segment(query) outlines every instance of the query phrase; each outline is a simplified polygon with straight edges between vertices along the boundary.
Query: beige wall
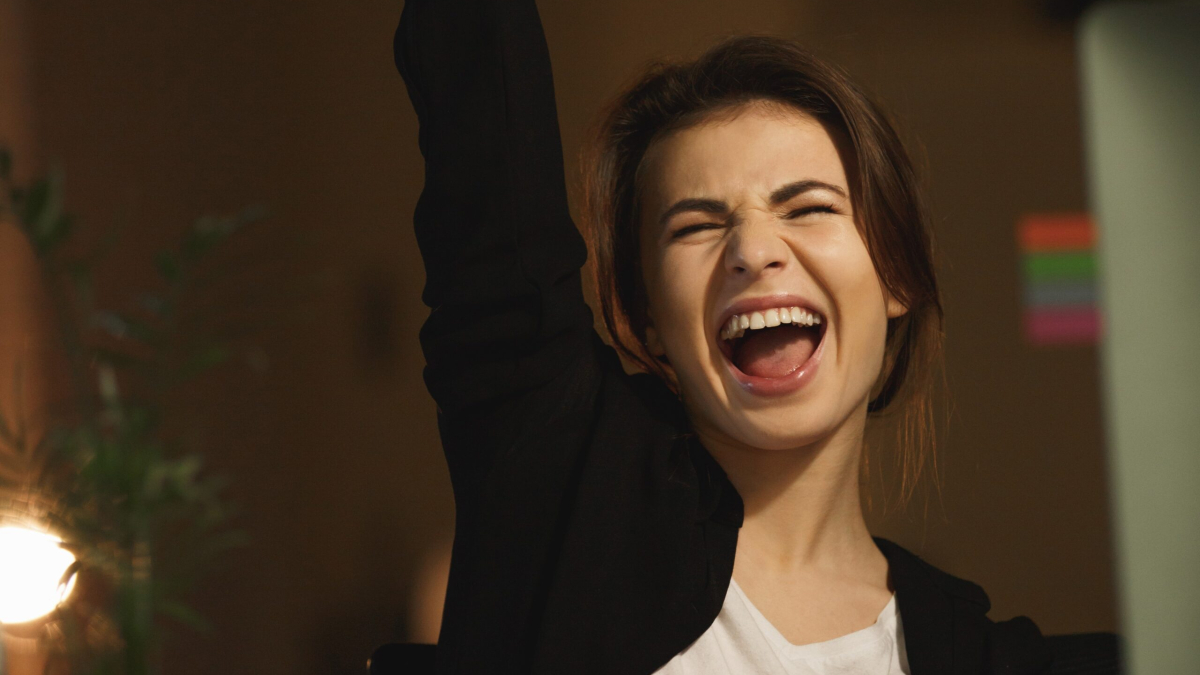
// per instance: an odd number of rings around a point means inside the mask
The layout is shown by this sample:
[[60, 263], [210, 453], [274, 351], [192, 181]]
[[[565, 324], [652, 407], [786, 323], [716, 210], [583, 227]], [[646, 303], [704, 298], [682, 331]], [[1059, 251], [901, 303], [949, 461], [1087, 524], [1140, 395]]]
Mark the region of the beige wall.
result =
[[[38, 277], [39, 271], [32, 249], [11, 216], [0, 214], [0, 413], [13, 427], [22, 419], [25, 429], [25, 444], [18, 448], [0, 444], [1, 476], [22, 483], [11, 487], [21, 490], [27, 486], [37, 466], [32, 448], [39, 441], [47, 403], [50, 399], [46, 366], [50, 361], [48, 312]], [[13, 172], [17, 181], [23, 181], [40, 166], [33, 122], [21, 4], [13, 0], [0, 0], [0, 146], [8, 149], [16, 159]]]
[[[354, 673], [372, 645], [398, 636], [417, 550], [451, 526], [452, 504], [436, 436], [434, 409], [422, 386], [416, 332], [426, 313], [418, 300], [423, 275], [409, 223], [421, 182], [415, 120], [391, 61], [391, 35], [401, 4], [235, 1], [65, 3], [51, 0], [30, 5], [27, 37], [32, 57], [31, 103], [44, 153], [66, 168], [70, 205], [88, 228], [125, 220], [129, 235], [103, 277], [116, 288], [129, 288], [151, 276], [140, 263], [196, 215], [265, 201], [275, 215], [236, 248], [235, 282], [223, 296], [255, 330], [246, 342], [260, 347], [255, 365], [202, 381], [180, 417], [203, 433], [215, 466], [232, 477], [254, 545], [229, 556], [200, 601], [219, 629], [207, 638], [187, 638], [176, 652], [178, 673]], [[747, 30], [796, 36], [837, 59], [891, 105], [927, 154], [942, 251], [948, 315], [948, 369], [954, 413], [942, 441], [944, 488], [929, 510], [875, 517], [876, 529], [989, 590], [998, 616], [1029, 613], [1050, 633], [1115, 627], [1094, 351], [1089, 348], [1032, 349], [1021, 343], [1015, 219], [1027, 211], [1084, 209], [1072, 37], [1066, 29], [1043, 24], [1023, 2], [993, 3], [987, 13], [938, 3], [905, 3], [685, 0], [544, 0], [541, 5], [553, 57], [568, 164], [598, 104], [651, 55], [692, 53], [720, 35]]]
[[[12, 408], [14, 401], [13, 372], [19, 362], [29, 374], [25, 387], [39, 387], [35, 337], [33, 333], [37, 308], [31, 292], [36, 270], [31, 253], [23, 237], [8, 217], [0, 216], [0, 413], [17, 414]], [[0, 145], [8, 148], [18, 159], [15, 169], [18, 176], [26, 176], [37, 160], [32, 123], [32, 108], [28, 88], [28, 78], [21, 7], [15, 0], [0, 0]]]
[[[41, 335], [36, 288], [36, 268], [32, 254], [24, 238], [8, 218], [0, 216], [0, 413], [7, 421], [19, 417], [29, 420], [35, 436], [46, 395], [42, 366], [46, 356], [40, 347]], [[28, 175], [31, 164], [37, 163], [27, 75], [22, 8], [16, 0], [0, 0], [0, 145], [8, 148], [21, 160], [16, 168], [17, 175]], [[16, 634], [10, 629], [2, 637], [8, 675], [42, 675], [45, 655], [38, 649], [37, 634], [30, 626]], [[0, 444], [0, 465], [12, 472], [0, 471], [0, 477], [12, 480], [18, 473], [28, 475], [30, 465], [25, 448], [15, 448]], [[4, 494], [0, 494], [0, 503], [8, 503]]]

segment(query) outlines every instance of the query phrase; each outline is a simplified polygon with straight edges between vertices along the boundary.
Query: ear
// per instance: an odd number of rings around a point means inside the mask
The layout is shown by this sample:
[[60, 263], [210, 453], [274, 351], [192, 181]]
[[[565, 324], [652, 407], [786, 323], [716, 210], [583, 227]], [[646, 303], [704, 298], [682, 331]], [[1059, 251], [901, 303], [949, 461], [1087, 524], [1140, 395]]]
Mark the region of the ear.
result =
[[647, 325], [645, 332], [645, 343], [650, 354], [656, 358], [662, 359], [665, 355], [665, 351], [660, 337], [652, 322]]
[[885, 291], [886, 314], [888, 319], [894, 319], [904, 315], [908, 311], [908, 307], [903, 304], [889, 293]]

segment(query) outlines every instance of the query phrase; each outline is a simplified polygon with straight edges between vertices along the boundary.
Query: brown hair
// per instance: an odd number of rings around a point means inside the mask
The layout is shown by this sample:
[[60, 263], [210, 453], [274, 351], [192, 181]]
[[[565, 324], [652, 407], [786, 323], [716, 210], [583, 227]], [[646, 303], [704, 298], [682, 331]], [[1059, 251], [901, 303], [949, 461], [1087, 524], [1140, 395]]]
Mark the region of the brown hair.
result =
[[883, 110], [841, 71], [787, 40], [765, 37], [737, 37], [717, 45], [692, 62], [656, 64], [618, 97], [603, 117], [584, 162], [584, 205], [602, 317], [615, 348], [633, 363], [675, 385], [667, 366], [652, 356], [645, 345], [647, 314], [639, 245], [638, 172], [648, 148], [666, 133], [693, 125], [714, 114], [756, 101], [777, 102], [819, 120], [841, 144], [854, 212], [876, 270], [885, 289], [909, 310], [902, 316], [888, 321], [884, 365], [867, 410], [877, 414], [904, 403], [897, 462], [902, 471], [901, 498], [906, 500], [927, 463], [932, 463], [932, 383], [941, 356], [942, 308], [934, 270], [930, 222], [911, 159]]

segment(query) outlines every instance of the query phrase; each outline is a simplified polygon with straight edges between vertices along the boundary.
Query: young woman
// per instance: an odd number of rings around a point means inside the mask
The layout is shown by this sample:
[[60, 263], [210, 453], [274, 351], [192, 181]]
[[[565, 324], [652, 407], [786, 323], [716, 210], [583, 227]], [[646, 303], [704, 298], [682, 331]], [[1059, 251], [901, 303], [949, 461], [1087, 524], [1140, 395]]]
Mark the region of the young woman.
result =
[[[1044, 639], [1028, 618], [993, 624], [983, 591], [868, 533], [859, 501], [861, 456], [867, 413], [908, 404], [908, 429], [924, 429], [928, 391], [922, 388], [939, 347], [941, 312], [924, 212], [905, 151], [881, 112], [839, 72], [785, 41], [746, 37], [721, 44], [695, 62], [653, 69], [618, 99], [606, 118], [588, 173], [588, 209], [603, 317], [615, 346], [646, 373], [627, 375], [617, 354], [595, 334], [579, 276], [587, 251], [568, 214], [549, 60], [533, 0], [407, 0], [396, 38], [396, 57], [418, 115], [427, 181], [413, 220], [429, 276], [423, 298], [433, 311], [420, 334], [457, 505], [456, 533], [438, 655], [441, 673], [1039, 673], [1049, 661]], [[899, 446], [906, 465], [919, 466], [920, 449]]]

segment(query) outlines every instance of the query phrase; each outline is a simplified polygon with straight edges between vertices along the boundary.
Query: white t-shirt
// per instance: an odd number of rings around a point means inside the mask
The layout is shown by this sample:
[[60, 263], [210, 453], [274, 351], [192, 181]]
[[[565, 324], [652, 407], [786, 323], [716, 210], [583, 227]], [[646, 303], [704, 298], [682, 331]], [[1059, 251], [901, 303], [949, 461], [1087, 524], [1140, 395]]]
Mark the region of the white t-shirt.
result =
[[657, 671], [656, 675], [846, 675], [851, 674], [908, 675], [909, 669], [905, 653], [902, 627], [894, 595], [872, 626], [828, 641], [804, 645], [793, 645], [772, 625], [750, 601], [733, 579], [717, 619], [699, 638]]

